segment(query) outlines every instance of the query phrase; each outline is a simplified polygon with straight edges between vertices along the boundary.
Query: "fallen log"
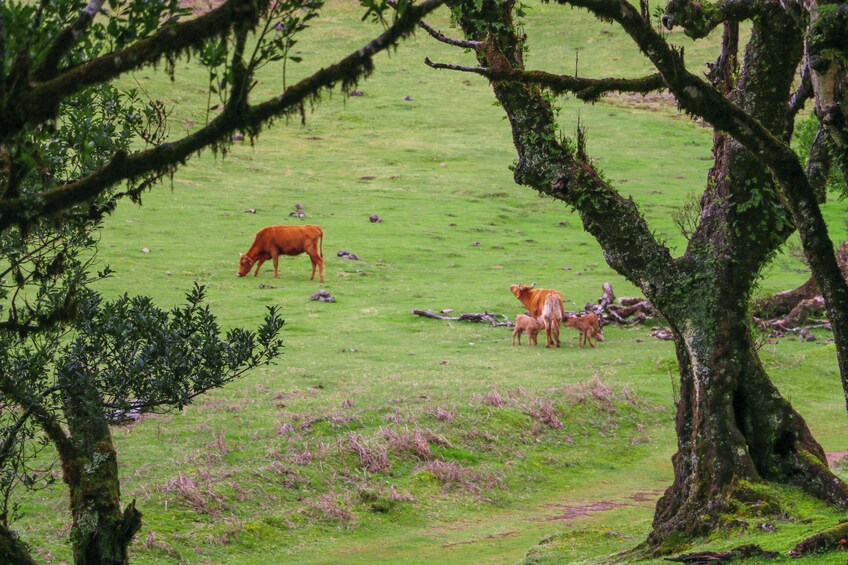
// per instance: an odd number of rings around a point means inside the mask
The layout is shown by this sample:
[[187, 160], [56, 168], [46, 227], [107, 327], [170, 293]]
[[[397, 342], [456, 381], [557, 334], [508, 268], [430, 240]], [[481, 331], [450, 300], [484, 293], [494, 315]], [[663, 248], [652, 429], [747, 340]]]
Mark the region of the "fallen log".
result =
[[[753, 313], [757, 318], [766, 319], [773, 319], [785, 316], [795, 308], [802, 301], [815, 298], [821, 294], [812, 276], [807, 281], [797, 288], [777, 293], [771, 296], [755, 299], [753, 306]], [[844, 278], [848, 279], [848, 240], [840, 245], [836, 252], [837, 262]]]
[[484, 313], [464, 313], [459, 316], [445, 316], [436, 314], [430, 311], [420, 310], [414, 309], [411, 313], [424, 317], [447, 321], [462, 321], [482, 323], [488, 323], [494, 326], [512, 326], [515, 324], [506, 316], [501, 314], [482, 312]]

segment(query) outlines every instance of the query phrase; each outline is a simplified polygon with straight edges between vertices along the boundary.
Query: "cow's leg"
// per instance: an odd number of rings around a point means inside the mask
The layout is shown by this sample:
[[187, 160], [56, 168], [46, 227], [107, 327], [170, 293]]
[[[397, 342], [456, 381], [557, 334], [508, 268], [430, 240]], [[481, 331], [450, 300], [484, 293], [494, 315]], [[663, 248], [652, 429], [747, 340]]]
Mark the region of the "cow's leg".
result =
[[560, 338], [559, 340], [560, 327], [559, 329], [560, 322], [556, 321], [552, 323], [552, 331], [556, 346], [558, 349], [560, 346]]
[[272, 250], [271, 255], [274, 267], [274, 278], [278, 278], [278, 271], [279, 255], [277, 250]]
[[259, 258], [256, 263], [256, 269], [254, 273], [255, 278], [257, 275], [258, 277], [258, 273], [261, 266], [264, 262], [264, 260], [263, 258]]
[[[314, 280], [316, 270], [316, 266], [318, 265], [319, 258], [314, 249], [308, 252], [311, 260], [312, 270], [310, 280]], [[323, 276], [322, 274], [321, 279], [323, 283]]]

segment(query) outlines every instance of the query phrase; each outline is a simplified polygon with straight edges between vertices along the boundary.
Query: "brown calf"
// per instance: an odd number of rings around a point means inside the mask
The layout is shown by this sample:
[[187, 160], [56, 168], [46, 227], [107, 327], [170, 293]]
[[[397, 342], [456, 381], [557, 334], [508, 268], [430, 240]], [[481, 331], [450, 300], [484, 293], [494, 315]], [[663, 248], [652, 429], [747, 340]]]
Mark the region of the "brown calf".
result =
[[526, 332], [528, 336], [528, 345], [537, 345], [537, 335], [539, 331], [543, 326], [538, 320], [527, 315], [523, 314], [518, 314], [515, 319], [515, 323], [513, 331], [512, 345], [514, 346], [517, 338], [519, 347], [521, 344], [521, 337], [522, 333]]
[[581, 317], [575, 316], [568, 317], [565, 321], [566, 327], [573, 327], [579, 332], [578, 341], [578, 347], [581, 348], [587, 341], [593, 349], [596, 345], [592, 343], [592, 337], [595, 337], [596, 341], [605, 341], [603, 335], [600, 331], [599, 321], [597, 315], [592, 312]]
[[323, 282], [323, 231], [318, 225], [286, 226], [281, 226], [262, 227], [256, 234], [252, 244], [246, 253], [241, 255], [239, 262], [238, 276], [243, 277], [249, 272], [255, 262], [257, 266], [254, 276], [258, 275], [259, 270], [264, 261], [271, 259], [274, 265], [274, 278], [278, 277], [278, 256], [283, 255], [295, 256], [306, 252], [312, 261], [312, 272], [310, 280], [314, 280], [315, 272], [318, 266], [320, 281]]

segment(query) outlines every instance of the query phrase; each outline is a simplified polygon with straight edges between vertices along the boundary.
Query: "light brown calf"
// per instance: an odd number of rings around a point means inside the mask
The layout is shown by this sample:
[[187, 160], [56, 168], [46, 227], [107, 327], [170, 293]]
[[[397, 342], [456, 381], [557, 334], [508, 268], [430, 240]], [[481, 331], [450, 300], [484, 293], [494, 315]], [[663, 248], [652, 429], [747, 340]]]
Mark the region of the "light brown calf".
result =
[[600, 331], [599, 321], [597, 315], [592, 312], [581, 317], [575, 316], [568, 317], [565, 321], [566, 327], [573, 327], [579, 332], [578, 341], [578, 347], [582, 348], [587, 341], [593, 349], [596, 345], [592, 341], [593, 336], [598, 341], [605, 341], [603, 335]]
[[532, 317], [524, 314], [518, 314], [515, 319], [515, 323], [513, 333], [512, 345], [514, 346], [517, 338], [519, 347], [521, 344], [521, 337], [522, 333], [526, 332], [528, 336], [528, 345], [537, 345], [537, 335], [539, 331], [543, 326], [539, 321]]

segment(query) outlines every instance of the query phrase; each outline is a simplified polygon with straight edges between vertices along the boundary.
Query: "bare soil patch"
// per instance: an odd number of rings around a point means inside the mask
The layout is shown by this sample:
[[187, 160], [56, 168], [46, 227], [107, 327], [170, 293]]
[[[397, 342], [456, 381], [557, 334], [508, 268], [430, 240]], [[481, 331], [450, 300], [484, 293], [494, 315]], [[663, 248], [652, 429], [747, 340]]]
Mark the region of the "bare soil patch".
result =
[[549, 508], [555, 508], [564, 510], [561, 514], [547, 517], [540, 519], [546, 521], [571, 520], [587, 516], [592, 513], [611, 510], [631, 505], [627, 503], [608, 501], [596, 501], [581, 505], [548, 505]]
[[498, 534], [491, 534], [484, 537], [470, 540], [466, 541], [452, 542], [446, 542], [441, 545], [445, 548], [455, 546], [472, 544], [480, 542], [487, 540], [508, 538], [517, 534], [519, 532], [513, 531], [508, 531]]

